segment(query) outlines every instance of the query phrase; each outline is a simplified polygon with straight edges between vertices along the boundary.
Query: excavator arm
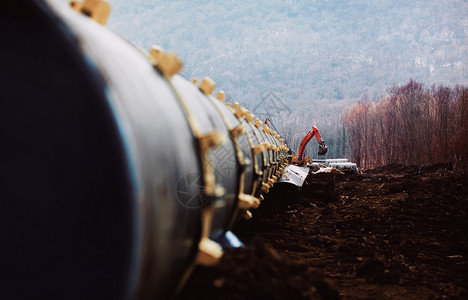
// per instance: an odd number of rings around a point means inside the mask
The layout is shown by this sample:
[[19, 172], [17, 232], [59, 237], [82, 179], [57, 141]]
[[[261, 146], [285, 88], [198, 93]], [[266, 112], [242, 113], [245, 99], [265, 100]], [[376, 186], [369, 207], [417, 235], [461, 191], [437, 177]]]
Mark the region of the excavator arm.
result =
[[304, 160], [305, 147], [307, 145], [311, 138], [315, 136], [319, 144], [319, 148], [318, 155], [322, 155], [326, 154], [327, 150], [328, 150], [327, 147], [322, 139], [320, 134], [316, 126], [312, 126], [312, 131], [309, 131], [303, 139], [299, 147], [298, 154], [298, 160], [300, 161]]

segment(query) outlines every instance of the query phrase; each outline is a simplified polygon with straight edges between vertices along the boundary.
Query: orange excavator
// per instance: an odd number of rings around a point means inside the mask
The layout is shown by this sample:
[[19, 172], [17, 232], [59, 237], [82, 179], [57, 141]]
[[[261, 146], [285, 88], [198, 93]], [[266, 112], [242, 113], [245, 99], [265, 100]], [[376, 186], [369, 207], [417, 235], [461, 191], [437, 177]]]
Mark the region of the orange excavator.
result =
[[308, 131], [308, 132], [301, 142], [300, 146], [299, 147], [298, 154], [293, 156], [292, 159], [292, 163], [294, 163], [300, 165], [304, 165], [307, 163], [312, 163], [312, 159], [310, 157], [304, 158], [305, 152], [305, 148], [311, 138], [315, 136], [319, 144], [318, 156], [319, 155], [324, 155], [327, 153], [328, 149], [321, 137], [319, 132], [316, 126], [313, 126], [311, 131]]

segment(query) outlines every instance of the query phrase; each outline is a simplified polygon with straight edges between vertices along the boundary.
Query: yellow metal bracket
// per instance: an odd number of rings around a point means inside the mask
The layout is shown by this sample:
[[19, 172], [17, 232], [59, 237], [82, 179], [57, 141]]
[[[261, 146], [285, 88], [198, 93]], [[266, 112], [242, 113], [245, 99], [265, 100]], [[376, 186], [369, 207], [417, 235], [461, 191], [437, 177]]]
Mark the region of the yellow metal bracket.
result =
[[245, 129], [243, 125], [241, 124], [239, 124], [239, 125], [231, 129], [231, 135], [233, 138], [234, 139], [238, 138], [239, 136], [245, 134]]
[[165, 77], [169, 79], [176, 74], [179, 73], [182, 68], [182, 63], [175, 54], [171, 53], [165, 53], [161, 47], [157, 46], [154, 46], [150, 49], [148, 57], [153, 64], [161, 73]]
[[209, 150], [224, 143], [227, 137], [216, 131], [214, 131], [207, 134], [201, 135], [198, 139], [200, 151], [202, 162], [202, 169], [204, 182], [205, 194], [212, 196], [218, 196], [222, 192], [215, 188], [215, 178], [210, 161], [209, 156]]
[[101, 0], [84, 0], [83, 2], [77, 1], [70, 1], [70, 5], [74, 10], [83, 14], [89, 17], [95, 21], [99, 24], [104, 26], [105, 25], [110, 14], [110, 6], [108, 2]]
[[262, 123], [257, 117], [254, 122], [255, 127], [260, 128], [262, 125]]
[[222, 102], [224, 102], [226, 97], [226, 95], [224, 91], [219, 91], [217, 95], [217, 99], [221, 101]]
[[245, 209], [256, 208], [260, 205], [260, 200], [254, 196], [242, 193], [240, 193], [239, 196], [239, 203], [238, 207], [241, 209]]
[[201, 239], [198, 246], [198, 252], [195, 261], [198, 264], [205, 266], [211, 266], [216, 264], [220, 259], [223, 253], [221, 246], [215, 242], [209, 239], [209, 235], [211, 230], [213, 217], [215, 209], [214, 205], [210, 205], [204, 207], [202, 211], [202, 228]]
[[206, 95], [212, 95], [214, 91], [215, 87], [215, 83], [211, 78], [207, 77], [205, 77], [202, 81], [199, 87], [202, 92]]

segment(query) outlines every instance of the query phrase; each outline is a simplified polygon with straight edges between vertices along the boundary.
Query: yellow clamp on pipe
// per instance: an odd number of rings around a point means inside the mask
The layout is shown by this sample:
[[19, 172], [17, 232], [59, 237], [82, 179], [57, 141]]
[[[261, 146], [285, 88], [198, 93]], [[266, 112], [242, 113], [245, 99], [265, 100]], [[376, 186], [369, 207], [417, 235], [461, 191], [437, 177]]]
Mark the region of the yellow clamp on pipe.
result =
[[260, 128], [262, 125], [262, 123], [257, 117], [254, 122], [254, 125], [258, 128]]
[[164, 54], [164, 50], [162, 47], [155, 45], [153, 45], [150, 50], [149, 52], [149, 56], [150, 60], [153, 60], [153, 64], [157, 64]]
[[172, 53], [165, 53], [161, 47], [157, 46], [152, 46], [152, 48], [150, 49], [148, 57], [153, 64], [161, 73], [165, 77], [169, 79], [174, 75], [178, 73], [182, 68], [182, 62], [178, 59], [176, 55]]
[[244, 215], [244, 219], [249, 220], [252, 218], [252, 213], [248, 210], [246, 210]]
[[227, 137], [217, 131], [213, 131], [198, 138], [200, 150], [200, 153], [202, 157], [202, 165], [205, 194], [213, 196], [218, 196], [222, 195], [224, 191], [220, 188], [215, 188], [215, 177], [211, 165], [209, 158], [209, 150], [220, 145], [224, 143]]
[[212, 224], [215, 208], [212, 204], [208, 206], [205, 206], [202, 210], [202, 226], [201, 239], [198, 245], [198, 251], [197, 255], [195, 259], [195, 263], [205, 266], [212, 266], [219, 262], [223, 254], [223, 251], [220, 245], [213, 241], [209, 239], [209, 235], [211, 230]]
[[245, 129], [243, 125], [244, 124], [239, 124], [239, 125], [231, 129], [231, 135], [234, 139], [245, 133]]
[[266, 133], [271, 134], [269, 135], [273, 135], [273, 131], [267, 126], [269, 125], [264, 124], [262, 128], [262, 130]]
[[234, 115], [239, 119], [243, 117], [245, 118], [249, 115], [249, 111], [243, 107], [240, 107], [238, 102], [234, 102], [234, 104], [232, 106], [233, 109], [235, 109]]
[[83, 7], [83, 3], [80, 1], [70, 1], [69, 4], [73, 10], [77, 11], [75, 12], [79, 12], [81, 13]]
[[269, 189], [272, 187], [270, 185], [266, 183], [262, 183], [262, 185], [261, 190], [265, 193], [269, 193]]
[[219, 91], [217, 95], [217, 99], [221, 101], [222, 102], [224, 102], [226, 97], [226, 95], [224, 91]]
[[242, 112], [238, 105], [235, 105], [239, 103], [235, 102], [233, 105], [233, 107], [235, 110], [234, 114], [238, 120], [239, 119], [242, 118]]
[[84, 0], [83, 2], [77, 1], [70, 1], [69, 3], [72, 9], [85, 15], [89, 17], [99, 24], [104, 26], [106, 23], [110, 14], [110, 6], [108, 2], [101, 0]]
[[247, 117], [250, 113], [249, 110], [245, 109], [247, 108], [242, 107], [240, 108], [240, 112], [242, 116], [242, 117], [247, 118]]
[[269, 178], [267, 181], [267, 182], [270, 188], [271, 187], [273, 186], [275, 182], [273, 178]]
[[215, 83], [211, 78], [207, 77], [205, 77], [202, 81], [199, 87], [200, 90], [206, 95], [212, 95], [214, 91], [215, 87]]
[[265, 150], [265, 146], [262, 142], [262, 144], [259, 144], [253, 147], [252, 148], [254, 154], [258, 154], [262, 152], [263, 152], [264, 148]]
[[205, 266], [212, 266], [218, 263], [221, 258], [223, 254], [223, 251], [220, 245], [213, 241], [207, 238], [203, 238], [199, 243], [199, 247], [196, 259], [195, 260], [197, 264]]
[[238, 208], [243, 209], [258, 208], [258, 207], [260, 204], [260, 200], [255, 197], [254, 196], [242, 193], [238, 196], [239, 199]]
[[235, 116], [239, 119], [243, 117], [245, 118], [249, 115], [249, 111], [243, 107], [239, 107], [239, 106], [237, 102], [235, 102], [233, 106], [234, 109], [236, 109], [235, 113], [234, 111]]

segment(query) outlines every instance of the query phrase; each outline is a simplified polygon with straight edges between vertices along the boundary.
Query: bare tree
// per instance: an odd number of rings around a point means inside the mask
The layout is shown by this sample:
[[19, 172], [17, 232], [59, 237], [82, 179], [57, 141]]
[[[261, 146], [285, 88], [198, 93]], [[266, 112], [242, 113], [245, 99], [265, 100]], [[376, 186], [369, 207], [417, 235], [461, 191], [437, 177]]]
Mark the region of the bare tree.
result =
[[433, 86], [430, 90], [424, 88], [422, 84], [410, 80], [407, 84], [402, 86], [394, 85], [387, 90], [389, 95], [374, 103], [369, 101], [368, 96], [364, 95], [359, 103], [352, 106], [344, 111], [342, 121], [349, 137], [349, 143], [352, 159], [365, 168], [397, 163], [409, 165], [414, 164], [431, 164], [441, 162], [454, 162], [458, 170], [468, 170], [468, 88], [460, 86], [453, 88], [442, 86], [437, 87]]

